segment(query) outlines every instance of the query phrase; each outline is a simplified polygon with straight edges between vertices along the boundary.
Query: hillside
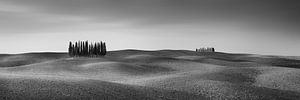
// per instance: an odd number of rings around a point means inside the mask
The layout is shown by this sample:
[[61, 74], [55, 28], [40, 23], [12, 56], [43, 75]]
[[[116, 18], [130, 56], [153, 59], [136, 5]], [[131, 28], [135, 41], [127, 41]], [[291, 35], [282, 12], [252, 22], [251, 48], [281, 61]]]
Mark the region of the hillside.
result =
[[217, 52], [213, 53], [203, 53], [191, 51], [179, 50], [165, 50], [153, 51], [131, 50], [122, 50], [120, 51], [109, 51], [105, 57], [91, 58], [83, 57], [71, 58], [65, 53], [37, 53], [15, 54], [11, 55], [5, 54], [0, 55], [0, 98], [17, 100], [22, 99], [68, 99], [72, 100], [76, 99], [131, 100], [205, 100], [223, 100], [227, 99], [244, 100], [300, 100], [300, 60], [295, 59], [296, 57], [270, 56], [247, 54], [233, 54]]

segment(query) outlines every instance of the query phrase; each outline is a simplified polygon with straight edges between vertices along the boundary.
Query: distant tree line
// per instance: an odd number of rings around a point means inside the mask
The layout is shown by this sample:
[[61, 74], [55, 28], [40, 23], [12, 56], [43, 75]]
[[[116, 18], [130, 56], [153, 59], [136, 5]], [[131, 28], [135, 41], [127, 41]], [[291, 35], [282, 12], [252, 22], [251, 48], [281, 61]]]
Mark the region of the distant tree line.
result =
[[88, 57], [102, 56], [106, 55], [107, 51], [106, 48], [106, 43], [101, 41], [101, 42], [90, 43], [89, 45], [88, 41], [79, 41], [74, 43], [70, 42], [69, 43], [69, 47], [68, 52], [71, 57], [78, 56], [90, 56]]
[[197, 47], [196, 52], [215, 52], [215, 49], [213, 48], [200, 48], [198, 49]]

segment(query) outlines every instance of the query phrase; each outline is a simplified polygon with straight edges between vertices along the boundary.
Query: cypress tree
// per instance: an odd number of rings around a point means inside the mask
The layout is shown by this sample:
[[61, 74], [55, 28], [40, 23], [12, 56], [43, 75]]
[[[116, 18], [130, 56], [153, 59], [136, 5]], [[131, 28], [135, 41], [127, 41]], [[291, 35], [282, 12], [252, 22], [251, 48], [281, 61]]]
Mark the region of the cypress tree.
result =
[[81, 56], [84, 56], [84, 44], [82, 40], [81, 43]]
[[80, 41], [78, 41], [78, 45], [77, 49], [78, 49], [77, 54], [79, 57], [81, 49], [80, 48], [81, 46]]
[[104, 41], [103, 46], [103, 56], [106, 55], [107, 52], [106, 49], [107, 51], [106, 47], [106, 43]]
[[103, 42], [101, 40], [100, 45], [100, 55], [103, 55]]
[[98, 55], [101, 55], [102, 44], [98, 42]]
[[85, 44], [85, 55], [88, 56], [88, 41], [86, 41]]
[[77, 56], [79, 56], [80, 52], [80, 42], [77, 42], [77, 46], [78, 44], [77, 49]]
[[82, 44], [83, 42], [83, 48], [82, 46], [83, 51], [82, 55], [85, 56], [86, 55], [85, 52], [86, 54], [85, 49], [85, 42], [83, 40]]
[[80, 56], [82, 56], [83, 50], [83, 45], [81, 40], [80, 42]]
[[79, 54], [81, 57], [82, 53], [82, 43], [83, 42], [79, 41], [80, 46], [79, 47], [79, 52], [80, 50]]
[[79, 43], [75, 42], [74, 53], [75, 51], [74, 55], [77, 56], [78, 54], [78, 44]]
[[77, 50], [78, 54], [77, 53], [78, 57], [80, 54], [80, 49], [81, 45], [80, 47], [80, 41], [78, 41], [78, 48], [77, 46], [78, 52]]
[[69, 56], [72, 56], [72, 48], [73, 50], [72, 46], [72, 42], [70, 40], [69, 45], [68, 52]]
[[92, 49], [92, 45], [90, 43], [89, 46], [89, 51], [88, 52], [90, 57], [92, 55], [91, 51], [92, 51], [91, 47]]
[[95, 56], [96, 54], [97, 56], [97, 45], [98, 44], [94, 43], [94, 52], [93, 50]]
[[75, 56], [75, 48], [73, 43], [72, 46], [72, 56]]
[[92, 42], [90, 45], [90, 49], [89, 52], [91, 56], [93, 53], [92, 54], [93, 48]]
[[91, 57], [92, 53], [92, 44], [89, 44], [89, 54]]
[[84, 48], [83, 50], [84, 45], [82, 41], [80, 41], [81, 46], [81, 50], [80, 55], [83, 56], [84, 50], [83, 52]]
[[99, 56], [100, 52], [98, 51], [100, 51], [100, 47], [99, 43], [96, 43], [97, 48], [96, 51], [97, 56]]
[[98, 52], [99, 55], [103, 55], [101, 54], [102, 50], [102, 45], [103, 47], [102, 40], [99, 44], [99, 41], [98, 44], [99, 48], [97, 49], [99, 49]]

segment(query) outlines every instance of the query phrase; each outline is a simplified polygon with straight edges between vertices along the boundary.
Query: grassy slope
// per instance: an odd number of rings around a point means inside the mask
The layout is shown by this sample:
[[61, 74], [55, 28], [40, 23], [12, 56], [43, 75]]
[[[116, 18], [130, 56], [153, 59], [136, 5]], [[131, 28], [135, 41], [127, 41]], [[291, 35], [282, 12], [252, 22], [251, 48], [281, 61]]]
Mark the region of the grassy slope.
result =
[[68, 58], [67, 54], [59, 53], [43, 53], [10, 55], [6, 55], [0, 56], [0, 63], [1, 67], [0, 74], [0, 90], [2, 94], [1, 98], [7, 98], [18, 99], [22, 98], [27, 99], [41, 99], [45, 98], [62, 99], [102, 99], [106, 98], [111, 100], [130, 99], [178, 99], [182, 100], [187, 99], [244, 99], [266, 99], [281, 100], [285, 99], [290, 100], [296, 100], [300, 98], [300, 74], [299, 60], [273, 56], [266, 56], [243, 54], [209, 53], [197, 53], [192, 51], [176, 50], [144, 51], [134, 50], [117, 51], [109, 52], [106, 57], [98, 58]]
[[60, 59], [60, 58], [64, 58], [69, 57], [64, 53], [28, 53], [24, 54], [20, 54], [4, 55], [5, 54], [0, 55], [0, 67], [9, 67], [20, 66], [24, 65], [37, 63], [46, 61]]
[[1, 95], [0, 96], [1, 99], [29, 100], [51, 100], [55, 99], [80, 100], [89, 100], [93, 99], [100, 100], [148, 100], [171, 99], [177, 99], [182, 100], [191, 99], [189, 100], [206, 99], [202, 96], [198, 95], [194, 95], [186, 92], [171, 90], [166, 90], [146, 87], [120, 84], [95, 80], [84, 80], [60, 79], [54, 79], [48, 80], [50, 79], [26, 78], [23, 77], [19, 78], [11, 78], [9, 79], [5, 78], [1, 78], [0, 91]]

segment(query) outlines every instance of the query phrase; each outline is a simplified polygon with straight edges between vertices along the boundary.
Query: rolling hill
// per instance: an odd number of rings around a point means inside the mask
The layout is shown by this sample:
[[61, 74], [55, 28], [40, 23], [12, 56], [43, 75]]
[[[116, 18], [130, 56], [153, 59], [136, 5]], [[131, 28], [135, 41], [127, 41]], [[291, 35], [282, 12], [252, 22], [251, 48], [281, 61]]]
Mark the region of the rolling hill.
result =
[[217, 52], [213, 53], [204, 53], [182, 50], [165, 50], [153, 51], [131, 50], [121, 50], [119, 51], [110, 51], [106, 56], [94, 58], [82, 57], [71, 58], [65, 53], [44, 53], [6, 54], [0, 55], [0, 99], [12, 99], [16, 100], [25, 99], [68, 99], [72, 100], [76, 99], [119, 100], [228, 100], [300, 100], [300, 60], [295, 59], [296, 57], [270, 56], [247, 54], [233, 54]]

